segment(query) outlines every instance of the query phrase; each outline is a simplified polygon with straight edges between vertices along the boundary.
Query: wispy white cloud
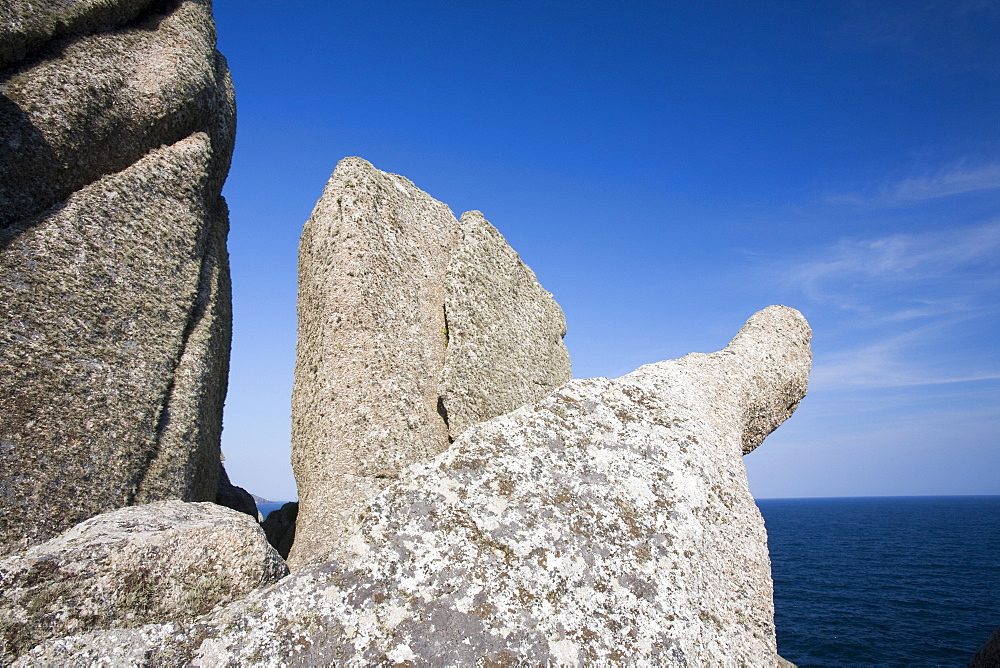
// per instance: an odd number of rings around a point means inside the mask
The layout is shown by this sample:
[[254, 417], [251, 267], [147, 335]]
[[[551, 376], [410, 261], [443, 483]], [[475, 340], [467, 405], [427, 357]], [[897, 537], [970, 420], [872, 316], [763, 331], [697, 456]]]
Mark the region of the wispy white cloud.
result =
[[897, 207], [962, 194], [1000, 189], [1000, 164], [993, 164], [970, 167], [965, 164], [960, 164], [936, 173], [907, 178], [882, 188], [874, 194], [858, 193], [848, 193], [829, 197], [829, 202], [874, 207]]
[[952, 368], [943, 360], [929, 360], [913, 354], [913, 349], [919, 347], [921, 331], [917, 330], [855, 348], [841, 350], [817, 359], [812, 372], [810, 383], [813, 390], [839, 390], [861, 388], [895, 388], [953, 384], [1000, 380], [1000, 369], [979, 369], [971, 371], [963, 368]]
[[[812, 382], [815, 388], [903, 387], [1000, 380], [1000, 364], [989, 349], [982, 349], [982, 332], [996, 327], [1000, 306], [1000, 219], [981, 225], [910, 234], [897, 234], [878, 238], [842, 240], [789, 269], [785, 279], [816, 304], [817, 309], [826, 314], [827, 346], [817, 352]], [[978, 352], [969, 348], [967, 342], [978, 342]]]
[[901, 321], [996, 307], [996, 291], [1000, 285], [1000, 220], [977, 226], [948, 229], [916, 234], [897, 234], [879, 238], [842, 240], [805, 261], [792, 266], [785, 278], [813, 300], [847, 310], [876, 313], [881, 321]]

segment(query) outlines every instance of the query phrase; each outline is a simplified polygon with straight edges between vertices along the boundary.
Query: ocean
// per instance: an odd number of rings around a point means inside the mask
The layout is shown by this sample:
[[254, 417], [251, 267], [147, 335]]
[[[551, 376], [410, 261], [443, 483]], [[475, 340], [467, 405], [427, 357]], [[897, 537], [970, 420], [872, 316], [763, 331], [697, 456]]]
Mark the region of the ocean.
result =
[[256, 505], [259, 512], [261, 513], [262, 517], [266, 519], [269, 513], [278, 509], [287, 502], [281, 501], [273, 501], [267, 500], [256, 503]]
[[775, 618], [779, 654], [799, 666], [964, 666], [1000, 623], [1000, 496], [960, 497], [888, 497], [813, 499], [764, 499], [757, 502], [766, 523], [775, 589]]

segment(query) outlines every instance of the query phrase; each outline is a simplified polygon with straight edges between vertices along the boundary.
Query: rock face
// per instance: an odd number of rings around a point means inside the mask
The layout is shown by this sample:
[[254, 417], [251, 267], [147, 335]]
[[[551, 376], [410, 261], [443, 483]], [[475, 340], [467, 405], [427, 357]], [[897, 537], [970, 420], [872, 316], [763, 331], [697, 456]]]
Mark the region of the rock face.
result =
[[219, 463], [218, 486], [214, 503], [241, 512], [259, 521], [260, 515], [253, 496], [244, 489], [232, 484], [223, 464]]
[[284, 559], [287, 559], [295, 538], [296, 522], [299, 504], [295, 502], [284, 503], [280, 508], [269, 513], [267, 517], [261, 524], [268, 541]]
[[138, 626], [155, 622], [192, 619], [226, 603], [242, 598], [258, 587], [277, 581], [289, 572], [283, 561], [267, 542], [256, 522], [240, 513], [210, 503], [165, 502], [116, 510], [90, 519], [51, 540], [0, 560], [0, 662], [6, 663], [43, 640], [93, 629]]
[[233, 94], [225, 62], [215, 49], [214, 29], [208, 0], [145, 3], [140, 0], [85, 0], [43, 3], [14, 0], [0, 7], [0, 264], [0, 490], [0, 555], [36, 544], [89, 517], [118, 507], [164, 499], [213, 500], [216, 492], [221, 424], [231, 330], [230, 292], [226, 246], [228, 212], [219, 193], [228, 169], [234, 132]]
[[569, 380], [571, 376], [568, 353], [561, 341], [567, 330], [563, 313], [550, 294], [540, 286], [534, 274], [478, 210], [462, 214], [459, 222], [457, 243], [451, 256], [445, 280], [446, 296], [444, 308], [448, 335], [439, 394], [453, 440], [470, 427], [489, 418], [504, 414], [546, 395]]
[[562, 338], [566, 325], [560, 309], [495, 229], [477, 212], [464, 215], [460, 224], [446, 205], [430, 197], [401, 176], [381, 172], [360, 158], [346, 158], [337, 166], [302, 234], [299, 264], [299, 337], [293, 396], [292, 450], [300, 507], [290, 563], [295, 567], [326, 558], [335, 551], [355, 513], [407, 465], [439, 454], [466, 427], [540, 398], [570, 379], [570, 363]]
[[991, 636], [986, 643], [974, 656], [969, 664], [970, 668], [994, 668], [1000, 664], [1000, 627], [998, 627]]
[[725, 350], [648, 365], [619, 379], [574, 380], [540, 401], [468, 429], [443, 454], [410, 467], [367, 507], [344, 550], [347, 560], [301, 571], [197, 622], [153, 625], [130, 631], [99, 632], [48, 642], [25, 657], [23, 665], [89, 664], [94, 661], [151, 663], [149, 656], [202, 666], [271, 665], [366, 665], [408, 662], [415, 665], [777, 665], [769, 562], [763, 523], [749, 492], [741, 457], [793, 411], [805, 393], [810, 362], [809, 327], [796, 310], [771, 306], [753, 316]]

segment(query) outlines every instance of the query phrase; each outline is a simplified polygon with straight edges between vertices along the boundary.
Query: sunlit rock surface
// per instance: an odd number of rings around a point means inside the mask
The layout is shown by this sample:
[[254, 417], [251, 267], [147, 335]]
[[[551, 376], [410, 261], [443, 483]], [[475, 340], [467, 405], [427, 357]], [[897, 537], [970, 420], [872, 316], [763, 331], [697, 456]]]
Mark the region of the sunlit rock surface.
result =
[[170, 501], [116, 510], [93, 518], [42, 544], [0, 559], [0, 661], [7, 663], [42, 640], [97, 628], [133, 627], [156, 622], [193, 619], [286, 575], [288, 570], [255, 521], [244, 514], [214, 504]]
[[407, 466], [441, 453], [464, 428], [541, 398], [571, 378], [569, 357], [562, 340], [566, 326], [561, 310], [503, 238], [477, 211], [456, 220], [450, 209], [398, 175], [382, 172], [358, 157], [340, 161], [302, 234], [299, 259], [299, 334], [293, 398], [292, 456], [300, 506], [290, 562], [296, 568], [334, 555], [356, 513]]
[[641, 665], [777, 665], [769, 563], [763, 521], [750, 495], [741, 456], [792, 413], [805, 392], [811, 359], [809, 326], [796, 310], [775, 306], [755, 314], [725, 350], [648, 365], [619, 379], [574, 380], [540, 401], [467, 429], [445, 453], [411, 467], [372, 501], [347, 543], [348, 558], [303, 571], [195, 622], [152, 625], [137, 630], [94, 633], [48, 642], [24, 658], [24, 665], [85, 664], [96, 661], [152, 663], [155, 656], [205, 666], [262, 664], [359, 665], [411, 662], [415, 665], [605, 665], [616, 662]]

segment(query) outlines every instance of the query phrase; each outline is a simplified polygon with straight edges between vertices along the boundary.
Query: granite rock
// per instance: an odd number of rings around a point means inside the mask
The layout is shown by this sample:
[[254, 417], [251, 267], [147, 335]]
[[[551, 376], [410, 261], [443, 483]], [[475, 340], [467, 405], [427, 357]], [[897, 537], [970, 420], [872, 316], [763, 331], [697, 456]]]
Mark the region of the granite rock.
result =
[[268, 541], [284, 559], [287, 559], [295, 538], [297, 516], [299, 504], [295, 502], [289, 502], [284, 504], [278, 509], [271, 511], [261, 524]]
[[511, 411], [544, 396], [571, 379], [569, 354], [562, 341], [566, 333], [566, 324], [562, 311], [551, 295], [541, 287], [532, 271], [478, 210], [462, 214], [459, 223], [459, 238], [450, 260], [446, 277], [446, 315], [447, 345], [439, 393], [452, 440], [473, 424]]
[[306, 569], [192, 623], [176, 622], [125, 632], [99, 632], [51, 641], [25, 657], [23, 665], [85, 665], [95, 661], [122, 662], [128, 657], [160, 657], [201, 666], [406, 664], [411, 665], [785, 665], [776, 653], [770, 571], [763, 521], [748, 491], [742, 452], [788, 416], [804, 395], [811, 360], [808, 325], [796, 310], [771, 306], [753, 316], [725, 350], [645, 366], [621, 378], [574, 380], [537, 402], [469, 428], [442, 455], [413, 465], [372, 501], [351, 532], [340, 560]]
[[43, 640], [93, 629], [140, 626], [151, 623], [195, 618], [277, 580], [289, 573], [283, 561], [267, 542], [256, 522], [237, 512], [213, 504], [168, 501], [126, 508], [91, 518], [59, 536], [26, 551], [0, 558], [0, 661], [6, 663]]
[[36, 544], [87, 518], [120, 506], [172, 498], [204, 502], [215, 498], [231, 329], [230, 290], [226, 244], [228, 213], [220, 192], [229, 164], [235, 127], [233, 93], [224, 59], [217, 52], [209, 2], [201, 0], [147, 3], [136, 0], [78, 0], [61, 4], [14, 0], [0, 8], [5, 54], [0, 74], [0, 288], [0, 484], [0, 555]]
[[295, 542], [289, 559], [293, 569], [333, 555], [362, 504], [395, 479], [403, 467], [439, 454], [463, 428], [542, 397], [570, 378], [569, 358], [561, 339], [566, 325], [559, 308], [496, 230], [478, 214], [466, 215], [460, 225], [447, 206], [427, 195], [402, 176], [381, 172], [360, 158], [346, 158], [338, 164], [302, 233], [299, 260], [299, 335], [292, 405], [292, 457], [300, 503]]
[[73, 0], [69, 2], [40, 2], [36, 0], [6, 0], [0, 10], [0, 68], [25, 57], [28, 53], [52, 39], [75, 34], [85, 34], [116, 27], [137, 17], [141, 11], [151, 4], [152, 0]]

